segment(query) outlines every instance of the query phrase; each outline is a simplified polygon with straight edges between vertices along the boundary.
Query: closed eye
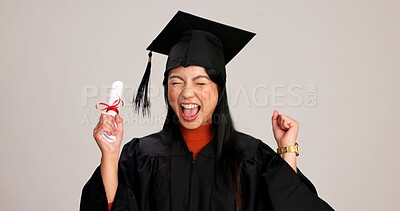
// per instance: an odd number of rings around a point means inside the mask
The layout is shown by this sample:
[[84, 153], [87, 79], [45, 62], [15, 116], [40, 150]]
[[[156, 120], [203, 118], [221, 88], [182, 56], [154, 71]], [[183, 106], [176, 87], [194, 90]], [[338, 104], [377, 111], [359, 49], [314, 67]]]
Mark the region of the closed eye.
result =
[[169, 84], [174, 85], [178, 85], [183, 83], [183, 78], [179, 76], [175, 75], [171, 75], [169, 78]]

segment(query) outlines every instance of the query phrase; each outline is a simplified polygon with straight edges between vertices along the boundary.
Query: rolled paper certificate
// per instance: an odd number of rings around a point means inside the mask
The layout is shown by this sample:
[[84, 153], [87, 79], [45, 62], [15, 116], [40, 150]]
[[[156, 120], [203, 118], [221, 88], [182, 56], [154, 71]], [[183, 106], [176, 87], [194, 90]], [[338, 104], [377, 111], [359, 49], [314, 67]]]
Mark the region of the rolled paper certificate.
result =
[[[123, 82], [119, 81], [114, 81], [116, 82], [113, 82], [111, 87], [110, 94], [108, 100], [108, 104], [106, 108], [101, 110], [104, 110], [106, 114], [114, 116], [117, 114], [118, 114], [118, 108], [122, 107], [123, 105], [123, 101], [121, 100], [123, 89]], [[115, 136], [111, 136], [104, 132], [103, 134], [102, 134], [105, 139], [110, 142], [114, 142], [116, 141], [116, 137]]]

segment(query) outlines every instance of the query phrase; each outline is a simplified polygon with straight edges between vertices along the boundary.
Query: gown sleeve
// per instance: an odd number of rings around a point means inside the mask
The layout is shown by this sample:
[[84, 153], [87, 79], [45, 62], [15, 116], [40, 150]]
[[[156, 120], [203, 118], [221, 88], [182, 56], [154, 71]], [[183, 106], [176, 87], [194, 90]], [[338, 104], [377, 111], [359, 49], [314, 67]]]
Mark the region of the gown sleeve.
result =
[[[116, 195], [114, 201], [112, 205], [112, 210], [115, 211], [127, 210], [138, 211], [137, 201], [132, 187], [136, 187], [134, 183], [136, 176], [136, 156], [138, 152], [139, 144], [138, 145], [139, 139], [134, 139], [126, 144], [122, 150], [119, 162], [118, 173], [118, 185]], [[80, 206], [80, 211], [96, 210], [101, 211], [108, 211], [108, 204], [104, 186], [101, 175], [100, 166], [98, 166], [93, 174], [89, 180], [85, 185], [82, 191]]]
[[270, 197], [270, 201], [274, 210], [285, 211], [293, 210], [300, 211], [329, 211], [334, 210], [325, 201], [318, 197], [316, 189], [309, 179], [304, 176], [300, 170], [296, 172], [291, 168], [289, 164], [285, 161], [274, 151], [270, 147], [263, 143], [260, 143], [256, 153], [256, 159], [261, 164], [260, 171], [262, 178], [265, 182], [268, 194]]

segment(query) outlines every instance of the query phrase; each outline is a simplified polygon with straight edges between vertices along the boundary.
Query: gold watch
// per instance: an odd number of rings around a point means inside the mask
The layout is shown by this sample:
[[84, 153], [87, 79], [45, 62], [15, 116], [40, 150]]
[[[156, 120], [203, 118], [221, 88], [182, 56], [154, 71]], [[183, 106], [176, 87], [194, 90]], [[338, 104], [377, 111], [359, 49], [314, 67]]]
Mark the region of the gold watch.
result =
[[295, 145], [286, 147], [281, 147], [277, 149], [277, 153], [279, 154], [283, 154], [289, 152], [295, 152], [297, 157], [299, 154], [299, 146], [296, 142]]

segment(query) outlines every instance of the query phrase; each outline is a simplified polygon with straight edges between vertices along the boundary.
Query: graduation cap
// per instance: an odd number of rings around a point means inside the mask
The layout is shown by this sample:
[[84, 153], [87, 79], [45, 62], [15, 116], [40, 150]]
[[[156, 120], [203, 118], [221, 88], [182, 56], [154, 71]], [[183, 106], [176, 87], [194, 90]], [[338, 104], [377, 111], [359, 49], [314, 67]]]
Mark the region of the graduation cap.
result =
[[226, 79], [226, 72], [225, 65], [231, 61], [255, 35], [255, 33], [250, 32], [202, 18], [182, 11], [178, 11], [166, 26], [147, 48], [150, 52], [147, 66], [134, 101], [136, 112], [141, 106], [143, 115], [147, 114], [150, 107], [148, 83], [150, 76], [152, 52], [156, 52], [161, 54], [168, 55], [165, 72], [180, 66], [186, 67], [192, 65], [200, 66], [216, 70], [220, 74]]

